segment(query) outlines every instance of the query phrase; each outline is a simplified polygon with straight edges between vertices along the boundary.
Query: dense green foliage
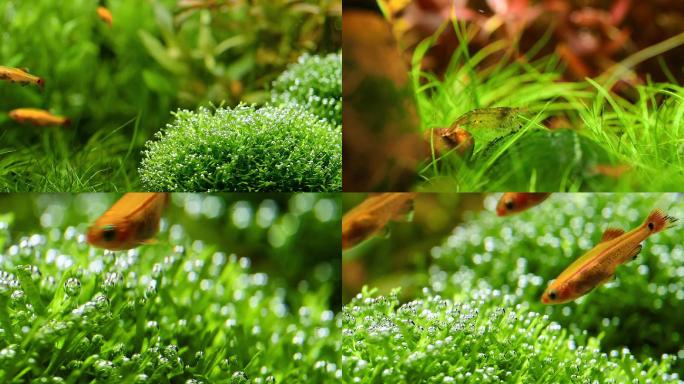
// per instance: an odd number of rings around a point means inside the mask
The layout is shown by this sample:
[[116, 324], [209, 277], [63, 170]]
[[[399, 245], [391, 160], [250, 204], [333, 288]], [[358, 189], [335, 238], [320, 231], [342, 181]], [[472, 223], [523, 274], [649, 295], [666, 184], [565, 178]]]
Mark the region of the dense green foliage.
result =
[[[662, 191], [677, 190], [684, 181], [682, 170], [684, 166], [679, 145], [684, 138], [684, 87], [675, 83], [649, 83], [633, 86], [616, 85], [615, 77], [608, 76], [581, 82], [563, 82], [561, 64], [556, 56], [535, 58], [544, 41], [525, 55], [525, 59], [511, 60], [505, 51], [506, 41], [498, 41], [474, 53], [470, 52], [464, 27], [457, 24], [453, 26], [461, 42], [444, 76], [421, 71], [422, 61], [428, 49], [436, 43], [436, 37], [426, 40], [415, 50], [411, 72], [424, 130], [449, 126], [462, 115], [474, 109], [492, 107], [513, 107], [522, 109], [515, 115], [516, 125], [502, 130], [502, 123], [474, 124], [462, 127], [477, 136], [479, 131], [489, 131], [497, 140], [476, 140], [476, 145], [493, 149], [475, 154], [472, 159], [461, 159], [455, 154], [442, 155], [438, 153], [419, 171], [425, 182], [424, 189], [436, 191], [490, 191], [513, 190], [548, 191]], [[618, 177], [600, 174], [596, 166], [621, 166], [626, 172]], [[564, 128], [567, 134], [552, 135], [548, 129]], [[511, 147], [518, 148], [511, 153], [507, 153]]]
[[[420, 301], [405, 306], [419, 308], [414, 312], [401, 310], [390, 300], [379, 306], [368, 295], [347, 305], [344, 328], [353, 331], [344, 339], [346, 356], [356, 356], [367, 361], [370, 369], [377, 369], [378, 362], [393, 367], [401, 366], [394, 374], [419, 374], [416, 367], [438, 367], [445, 358], [454, 366], [452, 376], [489, 367], [495, 369], [489, 375], [507, 381], [516, 381], [515, 376], [505, 377], [505, 371], [517, 372], [525, 359], [532, 361], [522, 368], [524, 383], [535, 379], [547, 382], [581, 382], [585, 371], [590, 379], [605, 382], [611, 378], [617, 383], [647, 380], [638, 373], [644, 369], [656, 383], [661, 381], [660, 375], [680, 372], [684, 365], [684, 330], [680, 320], [684, 315], [684, 250], [681, 246], [681, 228], [675, 227], [652, 236], [643, 243], [643, 250], [636, 260], [617, 268], [617, 278], [574, 302], [552, 306], [543, 305], [539, 300], [545, 287], [573, 261], [595, 245], [607, 227], [616, 227], [629, 230], [642, 223], [652, 209], [661, 208], [674, 217], [684, 218], [684, 202], [679, 194], [554, 194], [547, 201], [519, 215], [498, 218], [493, 212], [497, 196], [488, 196], [485, 205], [489, 210], [465, 215], [465, 223], [457, 226], [443, 242], [429, 251], [429, 261], [415, 263], [430, 266], [415, 276], [392, 280], [422, 282], [427, 293], [413, 293]], [[495, 327], [485, 327], [485, 341], [479, 344], [464, 333], [461, 337], [445, 333], [459, 317], [451, 313], [452, 320], [448, 322], [449, 310], [465, 307], [481, 313], [470, 319], [475, 328], [486, 325], [490, 313], [514, 312], [519, 319], [528, 319], [535, 324], [506, 321]], [[451, 335], [458, 343], [445, 349], [433, 360], [436, 336], [428, 330], [431, 324], [444, 337]], [[403, 335], [400, 340], [370, 334], [371, 322], [393, 328], [389, 321], [399, 328], [394, 331]], [[480, 360], [456, 354], [452, 361], [452, 349], [469, 348], [494, 357]], [[626, 348], [641, 364], [620, 354], [618, 359], [604, 358], [600, 355]], [[531, 330], [533, 337], [525, 336], [528, 346], [510, 341], [512, 335], [526, 335]], [[422, 363], [412, 366], [410, 353], [427, 355]], [[356, 374], [352, 363], [344, 362], [342, 370], [364, 377], [363, 369]], [[571, 345], [588, 346], [581, 353], [564, 346], [574, 339]], [[573, 372], [571, 363], [580, 358], [581, 372]], [[662, 367], [651, 371], [652, 359], [659, 360]], [[549, 351], [558, 350], [558, 354], [546, 361]], [[554, 323], [554, 332], [540, 331]], [[353, 342], [355, 336], [361, 341], [356, 349]], [[458, 366], [471, 367], [463, 371], [455, 371]], [[382, 361], [397, 355], [397, 361]], [[445, 305], [435, 296], [449, 300]], [[409, 324], [410, 318], [420, 327]], [[564, 368], [555, 376], [555, 369]]]
[[151, 87], [179, 88], [178, 96], [186, 106], [225, 100], [232, 104], [242, 101], [251, 102], [264, 102], [269, 96], [265, 89], [289, 63], [294, 62], [303, 52], [323, 52], [338, 49], [340, 43], [341, 27], [340, 22], [341, 0], [312, 0], [232, 1], [214, 1], [219, 6], [202, 10], [192, 9], [173, 11], [157, 3], [155, 10], [157, 24], [161, 32], [159, 37], [141, 33], [141, 39], [150, 55], [165, 68], [161, 76], [154, 76], [146, 79]]
[[348, 383], [565, 383], [679, 383], [679, 375], [670, 371], [675, 356], [667, 355], [658, 360], [649, 359], [640, 363], [627, 349], [601, 352], [598, 339], [584, 335], [574, 339], [557, 323], [549, 320], [549, 316], [532, 311], [525, 304], [511, 305], [508, 296], [502, 298], [500, 291], [478, 289], [470, 293], [477, 299], [452, 301], [426, 290], [423, 298], [400, 305], [396, 296], [376, 296], [369, 293], [360, 294], [343, 309], [343, 382]]
[[316, 116], [295, 106], [288, 105], [280, 107], [267, 106], [258, 109], [253, 106], [240, 105], [232, 109], [219, 108], [214, 113], [203, 107], [197, 112], [179, 111], [174, 122], [156, 136], [157, 140], [148, 143], [140, 169], [141, 180], [145, 189], [167, 191], [336, 191], [342, 188], [342, 165], [341, 132]]
[[289, 66], [287, 70], [281, 74], [272, 86], [272, 102], [277, 105], [290, 104], [296, 104], [337, 126], [342, 126], [342, 58], [340, 53], [336, 54], [330, 54], [324, 57], [307, 55], [300, 57], [297, 63]]
[[[109, 383], [138, 382], [161, 383], [334, 382], [341, 374], [339, 357], [341, 320], [337, 317], [328, 302], [334, 279], [314, 269], [314, 259], [299, 260], [303, 253], [315, 257], [322, 252], [312, 249], [311, 237], [337, 241], [340, 215], [335, 202], [327, 196], [307, 194], [284, 200], [285, 206], [273, 200], [237, 200], [230, 209], [221, 208], [221, 196], [183, 195], [173, 196], [173, 208], [168, 214], [171, 225], [163, 225], [157, 243], [126, 252], [106, 252], [92, 248], [83, 241], [84, 224], [56, 228], [58, 222], [68, 222], [86, 212], [92, 217], [112, 196], [41, 196], [36, 204], [48, 206], [39, 216], [45, 228], [14, 239], [12, 214], [2, 216], [0, 235], [0, 382], [74, 383], [89, 382]], [[188, 236], [197, 219], [210, 214], [214, 221], [230, 223], [231, 235], [242, 240], [225, 250], [202, 238]], [[284, 273], [263, 273], [259, 261], [265, 253], [275, 253], [297, 271], [306, 271], [306, 278], [292, 286], [283, 280]], [[206, 235], [215, 227], [204, 225], [199, 233]], [[309, 233], [309, 238], [299, 237], [299, 229]], [[178, 216], [178, 207], [184, 207], [185, 215]], [[254, 259], [244, 256], [250, 253], [257, 255]]]
[[[266, 102], [270, 96], [266, 89], [285, 67], [306, 52], [327, 52], [339, 49], [341, 0], [216, 1], [213, 8], [185, 9], [178, 0], [111, 0], [104, 2], [77, 0], [61, 3], [50, 0], [8, 0], [0, 2], [0, 17], [3, 35], [0, 47], [0, 65], [30, 69], [31, 73], [45, 79], [45, 90], [42, 94], [36, 87], [23, 87], [1, 81], [0, 135], [0, 191], [99, 191], [140, 189], [136, 170], [144, 142], [170, 119], [169, 111], [181, 107], [193, 109], [207, 103]], [[69, 128], [43, 128], [20, 125], [8, 118], [8, 111], [19, 107], [41, 108], [70, 117], [73, 123]], [[112, 28], [99, 19], [96, 10], [98, 3], [107, 6], [113, 16]]]

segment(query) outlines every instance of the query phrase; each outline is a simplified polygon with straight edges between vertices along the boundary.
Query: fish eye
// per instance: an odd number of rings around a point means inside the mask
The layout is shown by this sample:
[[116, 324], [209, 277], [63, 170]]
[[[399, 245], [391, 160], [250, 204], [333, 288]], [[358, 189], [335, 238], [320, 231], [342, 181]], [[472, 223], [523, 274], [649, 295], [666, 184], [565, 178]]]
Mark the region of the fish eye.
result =
[[557, 298], [557, 291], [555, 290], [551, 290], [548, 295], [551, 300], [556, 300]]
[[515, 205], [513, 201], [511, 200], [509, 200], [505, 202], [505, 206], [507, 210], [511, 210], [515, 208]]
[[649, 230], [653, 231], [652, 230], [654, 229], [654, 224], [653, 222], [649, 222], [648, 225]]
[[104, 240], [108, 242], [115, 240], [116, 236], [116, 230], [115, 226], [111, 225], [108, 225], [102, 228], [102, 235]]

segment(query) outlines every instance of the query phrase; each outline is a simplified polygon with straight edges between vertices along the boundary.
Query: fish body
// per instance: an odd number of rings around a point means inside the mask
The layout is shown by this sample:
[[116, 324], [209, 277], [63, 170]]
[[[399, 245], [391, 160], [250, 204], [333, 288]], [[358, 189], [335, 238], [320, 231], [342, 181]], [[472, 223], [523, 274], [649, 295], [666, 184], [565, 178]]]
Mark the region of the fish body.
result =
[[15, 109], [9, 112], [9, 117], [14, 120], [22, 124], [26, 123], [38, 126], [69, 126], [71, 122], [69, 118], [61, 116], [56, 116], [45, 110], [28, 108], [21, 108], [19, 109]]
[[628, 262], [636, 258], [642, 247], [640, 243], [653, 234], [668, 228], [676, 219], [666, 215], [660, 210], [656, 209], [650, 213], [646, 220], [638, 227], [626, 233], [622, 229], [609, 228], [605, 231], [600, 242], [591, 250], [575, 261], [558, 276], [547, 288], [541, 298], [543, 304], [560, 304], [575, 300], [597, 287], [614, 278], [617, 266]]
[[169, 193], [127, 193], [99, 218], [95, 222], [87, 231], [87, 242], [96, 247], [112, 250], [124, 250], [134, 248], [144, 243], [154, 242], [150, 240], [158, 233], [161, 214], [168, 203]]
[[99, 18], [104, 22], [111, 28], [113, 23], [113, 17], [111, 11], [105, 7], [99, 6], [96, 11]]
[[369, 197], [345, 214], [342, 220], [342, 250], [347, 249], [356, 245], [383, 229], [390, 220], [398, 218], [407, 213], [412, 209], [413, 201], [418, 193], [380, 193]]
[[505, 216], [521, 212], [539, 204], [545, 200], [550, 196], [550, 193], [529, 193], [507, 192], [502, 195], [496, 207], [496, 212], [498, 216]]
[[45, 81], [41, 78], [28, 73], [28, 71], [24, 69], [0, 66], [0, 80], [3, 80], [24, 85], [31, 84], [38, 86], [42, 90], [44, 87]]

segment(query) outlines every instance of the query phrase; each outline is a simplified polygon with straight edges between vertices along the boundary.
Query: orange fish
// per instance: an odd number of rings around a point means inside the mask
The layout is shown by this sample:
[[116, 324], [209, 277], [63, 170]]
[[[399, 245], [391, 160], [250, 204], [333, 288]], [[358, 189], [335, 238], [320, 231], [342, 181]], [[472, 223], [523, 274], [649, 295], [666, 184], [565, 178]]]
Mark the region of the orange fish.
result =
[[559, 304], [572, 301], [586, 294], [596, 287], [601, 285], [614, 278], [617, 266], [635, 259], [643, 247], [639, 244], [653, 234], [662, 231], [678, 220], [665, 214], [660, 210], [656, 209], [650, 213], [646, 220], [637, 228], [626, 233], [620, 229], [610, 228], [606, 229], [599, 243], [592, 249], [569, 266], [549, 285], [543, 294], [541, 300], [545, 304]]
[[69, 118], [54, 115], [47, 111], [39, 109], [23, 108], [15, 109], [9, 112], [9, 117], [14, 120], [22, 124], [27, 123], [38, 126], [69, 126], [71, 122]]
[[406, 214], [412, 209], [413, 201], [418, 193], [381, 193], [379, 194], [371, 195], [358, 205], [345, 214], [342, 220], [342, 250], [347, 249], [356, 245], [383, 229], [390, 220], [398, 218]]
[[100, 6], [98, 7], [97, 8], [97, 14], [99, 18], [103, 21], [110, 27], [112, 27], [113, 21], [113, 17], [111, 11], [104, 7]]
[[157, 234], [162, 213], [168, 202], [168, 193], [127, 193], [99, 218], [95, 222], [87, 231], [87, 242], [93, 246], [113, 250], [124, 250], [134, 248], [145, 243], [153, 243], [152, 238]]
[[529, 193], [507, 192], [501, 197], [496, 208], [496, 212], [498, 216], [505, 216], [521, 212], [539, 204], [549, 197], [550, 193]]
[[625, 173], [631, 170], [631, 166], [624, 164], [619, 165], [598, 165], [593, 168], [593, 171], [596, 173], [617, 179], [621, 177]]
[[45, 82], [42, 78], [32, 75], [25, 69], [15, 68], [0, 66], [0, 80], [3, 80], [24, 85], [30, 84], [34, 84], [43, 90]]

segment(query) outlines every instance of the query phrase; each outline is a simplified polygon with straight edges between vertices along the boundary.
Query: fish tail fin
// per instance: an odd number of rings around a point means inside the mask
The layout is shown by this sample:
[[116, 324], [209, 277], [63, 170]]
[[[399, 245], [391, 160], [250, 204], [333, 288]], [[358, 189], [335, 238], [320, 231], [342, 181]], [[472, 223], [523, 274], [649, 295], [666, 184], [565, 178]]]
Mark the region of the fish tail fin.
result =
[[72, 123], [71, 119], [69, 118], [65, 118], [62, 124], [65, 127], [70, 127]]
[[649, 215], [644, 225], [654, 232], [658, 232], [670, 227], [678, 220], [673, 217], [666, 215], [663, 211], [659, 209], [654, 209]]

